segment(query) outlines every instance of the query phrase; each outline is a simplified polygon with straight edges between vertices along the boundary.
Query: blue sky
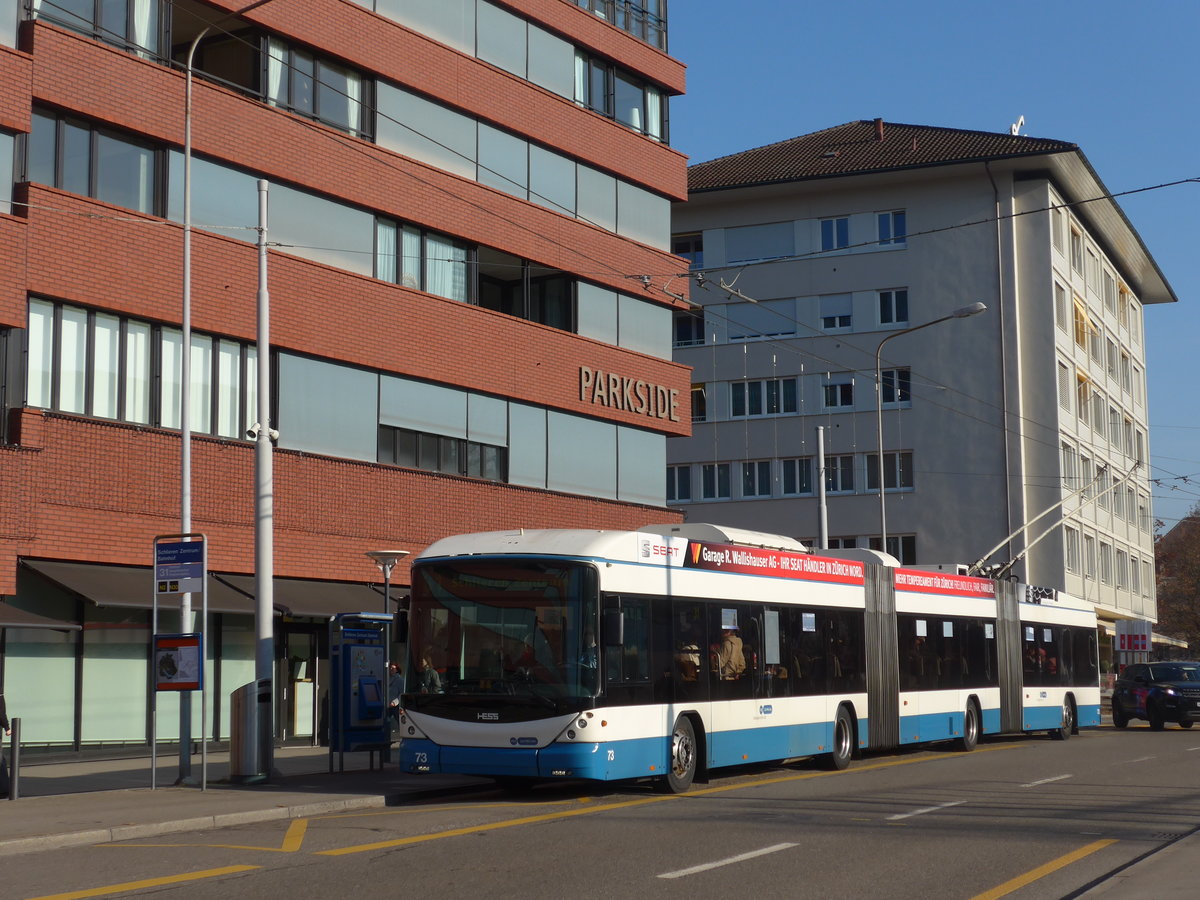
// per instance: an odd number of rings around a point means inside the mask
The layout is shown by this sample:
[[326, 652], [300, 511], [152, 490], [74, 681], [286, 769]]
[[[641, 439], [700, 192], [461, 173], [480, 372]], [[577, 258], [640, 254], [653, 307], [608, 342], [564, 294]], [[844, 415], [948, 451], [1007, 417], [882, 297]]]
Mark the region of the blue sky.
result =
[[[670, 53], [688, 65], [688, 95], [671, 102], [671, 144], [698, 162], [854, 120], [881, 117], [888, 121], [1002, 132], [1024, 115], [1023, 134], [1077, 143], [1112, 193], [1200, 176], [1200, 79], [1194, 57], [1200, 29], [1200, 1], [1152, 0], [1137, 5], [1106, 0], [1006, 0], [1002, 2], [915, 0], [907, 3], [758, 0], [670, 0]], [[1200, 204], [1200, 182], [1136, 194], [1119, 200], [1181, 302], [1145, 308], [1154, 512], [1168, 529], [1200, 499], [1200, 394], [1194, 361], [1200, 354], [1200, 274], [1195, 207]]]

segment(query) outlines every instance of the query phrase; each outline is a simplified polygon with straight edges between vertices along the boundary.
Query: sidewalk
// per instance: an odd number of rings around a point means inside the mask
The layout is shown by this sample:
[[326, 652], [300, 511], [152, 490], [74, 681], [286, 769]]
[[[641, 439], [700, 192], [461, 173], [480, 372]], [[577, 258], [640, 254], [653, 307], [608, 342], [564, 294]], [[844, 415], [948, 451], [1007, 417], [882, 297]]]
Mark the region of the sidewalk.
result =
[[[34, 851], [132, 839], [184, 831], [214, 829], [244, 823], [317, 815], [340, 810], [384, 807], [427, 797], [491, 788], [494, 780], [452, 775], [413, 776], [400, 773], [395, 762], [381, 768], [369, 769], [369, 753], [344, 753], [344, 771], [329, 772], [329, 754], [327, 748], [277, 748], [274, 761], [280, 776], [268, 784], [236, 785], [228, 783], [229, 753], [209, 752], [206, 792], [195, 786], [173, 786], [178, 773], [178, 756], [158, 756], [157, 790], [150, 790], [150, 757], [31, 764], [22, 760], [19, 800], [0, 799], [0, 857]], [[191, 769], [198, 786], [201, 774], [200, 756], [195, 755]]]

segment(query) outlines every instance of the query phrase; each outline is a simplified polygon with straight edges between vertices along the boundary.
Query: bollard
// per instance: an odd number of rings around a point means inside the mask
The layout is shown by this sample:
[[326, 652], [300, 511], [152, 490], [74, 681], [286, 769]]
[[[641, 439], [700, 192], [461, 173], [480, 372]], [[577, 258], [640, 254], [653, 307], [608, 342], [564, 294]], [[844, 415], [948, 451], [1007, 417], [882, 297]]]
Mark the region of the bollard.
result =
[[15, 800], [19, 798], [20, 745], [20, 728], [21, 720], [18, 716], [10, 720], [11, 733], [9, 771], [10, 769], [10, 779], [8, 799]]

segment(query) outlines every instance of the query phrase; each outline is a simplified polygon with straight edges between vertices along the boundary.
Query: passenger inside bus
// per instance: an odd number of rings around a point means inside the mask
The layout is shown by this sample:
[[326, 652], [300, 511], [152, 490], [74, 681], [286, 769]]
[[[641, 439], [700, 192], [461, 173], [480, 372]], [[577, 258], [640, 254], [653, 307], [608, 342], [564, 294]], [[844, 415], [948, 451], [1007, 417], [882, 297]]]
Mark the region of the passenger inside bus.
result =
[[737, 627], [725, 627], [722, 631], [722, 644], [715, 650], [713, 664], [721, 680], [735, 680], [741, 677], [746, 667], [742, 639], [738, 634]]

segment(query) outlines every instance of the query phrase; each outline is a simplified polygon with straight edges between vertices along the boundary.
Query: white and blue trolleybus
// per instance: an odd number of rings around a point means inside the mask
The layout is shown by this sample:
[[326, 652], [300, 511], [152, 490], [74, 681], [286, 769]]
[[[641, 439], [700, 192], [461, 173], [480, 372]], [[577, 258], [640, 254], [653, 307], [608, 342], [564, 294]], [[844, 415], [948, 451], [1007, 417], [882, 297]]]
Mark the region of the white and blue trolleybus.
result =
[[681, 792], [716, 768], [813, 755], [840, 769], [858, 752], [947, 739], [969, 751], [985, 733], [1045, 731], [1058, 740], [1099, 722], [1098, 649], [1094, 608], [1058, 592], [938, 570], [902, 567], [890, 556], [865, 550], [811, 552], [793, 539], [708, 525], [651, 526], [640, 531], [536, 530], [459, 535], [433, 543], [412, 566], [406, 681], [400, 720], [401, 770], [416, 773], [448, 772], [487, 776], [515, 783], [525, 779], [657, 779], [664, 789]]

